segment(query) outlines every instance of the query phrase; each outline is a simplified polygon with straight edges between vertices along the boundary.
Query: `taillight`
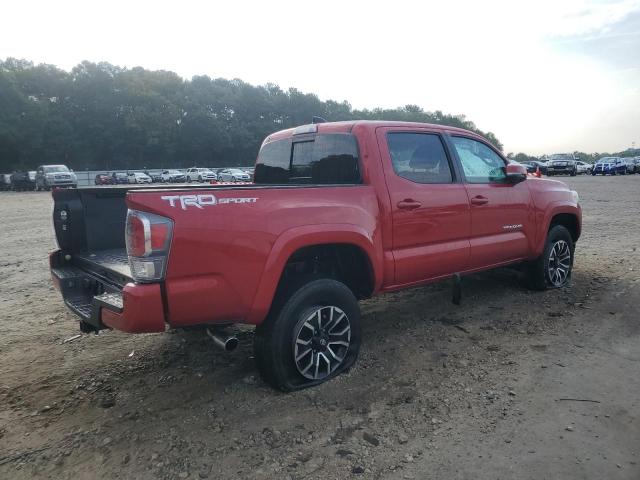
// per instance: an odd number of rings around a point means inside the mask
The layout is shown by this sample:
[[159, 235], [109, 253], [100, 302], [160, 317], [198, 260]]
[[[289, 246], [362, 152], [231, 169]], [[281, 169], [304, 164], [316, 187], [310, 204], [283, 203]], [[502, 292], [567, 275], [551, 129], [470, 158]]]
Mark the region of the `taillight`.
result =
[[172, 235], [173, 225], [171, 220], [162, 216], [128, 209], [126, 225], [126, 246], [133, 279], [140, 282], [150, 282], [162, 280], [165, 273], [168, 253]]

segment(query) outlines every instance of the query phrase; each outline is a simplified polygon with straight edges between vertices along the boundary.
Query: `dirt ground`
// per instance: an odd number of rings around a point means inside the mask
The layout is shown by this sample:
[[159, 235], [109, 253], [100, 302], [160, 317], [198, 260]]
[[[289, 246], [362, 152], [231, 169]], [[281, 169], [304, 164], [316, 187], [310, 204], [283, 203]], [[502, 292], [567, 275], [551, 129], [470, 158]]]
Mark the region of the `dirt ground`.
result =
[[210, 340], [192, 331], [135, 336], [111, 331], [63, 342], [79, 332], [75, 317], [67, 311], [49, 279], [47, 254], [54, 246], [49, 193], [0, 193], [0, 479], [84, 479], [103, 478], [142, 479], [303, 479], [640, 479], [640, 326], [638, 315], [640, 296], [640, 175], [608, 178], [581, 177], [564, 180], [579, 192], [584, 212], [584, 233], [578, 244], [572, 285], [557, 291], [529, 292], [515, 270], [500, 270], [464, 278], [463, 305], [452, 305], [448, 283], [415, 289], [363, 301], [364, 342], [356, 368], [323, 386], [291, 394], [276, 393], [259, 380], [252, 356], [250, 331], [240, 332], [241, 347], [229, 355], [215, 348]]

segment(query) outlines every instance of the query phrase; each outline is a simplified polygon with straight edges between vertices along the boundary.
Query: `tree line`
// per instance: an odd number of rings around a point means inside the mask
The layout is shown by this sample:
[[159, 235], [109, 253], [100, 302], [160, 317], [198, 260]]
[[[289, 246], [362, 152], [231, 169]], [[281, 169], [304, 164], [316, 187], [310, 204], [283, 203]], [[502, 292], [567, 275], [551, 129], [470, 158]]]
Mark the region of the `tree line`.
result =
[[426, 111], [414, 104], [392, 109], [355, 109], [346, 101], [320, 100], [317, 95], [292, 88], [285, 91], [275, 84], [254, 86], [240, 80], [195, 76], [187, 81], [171, 71], [152, 71], [139, 67], [128, 69], [105, 63], [83, 62], [68, 72], [54, 66], [10, 58], [0, 62], [0, 172], [34, 169], [37, 165], [63, 163], [77, 170], [96, 170], [204, 166], [212, 167], [252, 165], [264, 137], [277, 130], [309, 123], [314, 115], [332, 121], [358, 119], [426, 122], [466, 128], [482, 135], [501, 150], [502, 145], [493, 133], [480, 131], [466, 116]]

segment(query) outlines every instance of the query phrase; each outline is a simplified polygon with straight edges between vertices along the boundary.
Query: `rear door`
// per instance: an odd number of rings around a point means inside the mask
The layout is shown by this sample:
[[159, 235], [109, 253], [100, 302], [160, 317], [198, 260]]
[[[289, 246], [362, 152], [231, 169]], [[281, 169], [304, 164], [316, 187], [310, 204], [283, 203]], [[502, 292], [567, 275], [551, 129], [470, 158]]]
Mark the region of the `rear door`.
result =
[[469, 260], [470, 212], [466, 191], [455, 170], [441, 134], [437, 131], [418, 128], [414, 129], [382, 127], [377, 129], [377, 138], [381, 153], [386, 183], [391, 201], [392, 217], [392, 245], [395, 264], [395, 284], [400, 285], [415, 283], [460, 272], [467, 268]]
[[455, 135], [448, 138], [462, 168], [464, 183], [470, 201], [471, 211], [470, 269], [480, 269], [524, 258], [530, 254], [535, 232], [535, 223], [529, 188], [526, 181], [515, 184], [507, 182], [505, 169], [507, 161], [488, 144], [474, 138]]

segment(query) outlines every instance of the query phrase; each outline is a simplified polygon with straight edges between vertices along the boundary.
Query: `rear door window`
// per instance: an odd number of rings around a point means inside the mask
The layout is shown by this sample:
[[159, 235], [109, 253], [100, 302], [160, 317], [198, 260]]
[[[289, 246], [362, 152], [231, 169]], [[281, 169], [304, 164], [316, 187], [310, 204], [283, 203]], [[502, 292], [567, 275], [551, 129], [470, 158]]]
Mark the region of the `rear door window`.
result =
[[452, 183], [453, 177], [450, 165], [442, 142], [438, 134], [418, 133], [399, 133], [388, 133], [387, 140], [394, 171], [399, 176], [416, 183], [427, 184], [441, 184]]
[[278, 140], [264, 145], [259, 154], [255, 170], [255, 183], [268, 184], [348, 184], [361, 183], [358, 150], [355, 138], [349, 134], [322, 134], [309, 137]]

